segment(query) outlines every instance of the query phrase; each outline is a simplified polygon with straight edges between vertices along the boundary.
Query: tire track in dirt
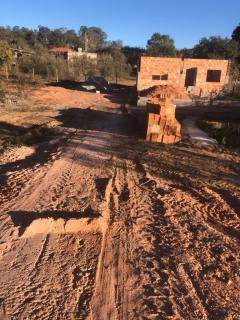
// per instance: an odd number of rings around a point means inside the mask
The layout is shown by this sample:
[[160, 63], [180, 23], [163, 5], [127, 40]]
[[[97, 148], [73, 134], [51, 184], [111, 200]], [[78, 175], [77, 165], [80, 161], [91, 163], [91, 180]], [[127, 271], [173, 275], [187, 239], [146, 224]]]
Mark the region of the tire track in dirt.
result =
[[[144, 147], [141, 143], [133, 145], [131, 140], [106, 132], [78, 130], [62, 151], [61, 156], [37, 171], [28, 181], [18, 195], [5, 206], [0, 227], [5, 223], [5, 237], [12, 240], [11, 245], [1, 244], [4, 252], [0, 259], [0, 303], [10, 319], [63, 319], [119, 320], [178, 319], [236, 319], [240, 312], [238, 301], [240, 280], [239, 237], [238, 189], [233, 176], [231, 180], [206, 179], [206, 172], [196, 181], [197, 170], [192, 175], [186, 162], [179, 171], [178, 155], [168, 159], [167, 146], [150, 154], [154, 161], [144, 164]], [[31, 218], [28, 225], [20, 224], [21, 233], [12, 216], [6, 215], [8, 210], [18, 211], [23, 220], [26, 214]], [[101, 130], [117, 124], [113, 122], [99, 123]], [[159, 160], [165, 152], [165, 163]], [[94, 128], [98, 121], [93, 118]]]
[[[93, 227], [93, 233], [88, 235], [89, 230], [83, 234], [78, 233], [62, 234], [59, 228], [60, 235], [44, 233], [43, 237], [29, 225], [28, 232], [20, 237], [16, 232], [11, 245], [4, 253], [0, 266], [0, 274], [4, 269], [10, 258], [13, 267], [6, 276], [2, 278], [2, 286], [1, 295], [4, 294], [4, 303], [6, 307], [6, 313], [13, 319], [56, 319], [85, 319], [89, 311], [89, 303], [92, 295], [99, 252], [99, 246], [101, 237], [100, 230], [97, 225]], [[102, 196], [96, 188], [96, 183], [92, 169], [81, 165], [82, 150], [79, 154], [79, 147], [83, 138], [81, 133], [75, 144], [75, 138], [68, 144], [64, 154], [60, 159], [56, 159], [46, 172], [42, 170], [31, 179], [12, 204], [8, 204], [3, 210], [21, 210], [23, 214], [29, 215], [33, 212], [40, 213], [46, 211], [59, 210], [66, 213], [72, 210], [91, 208], [91, 203], [97, 199], [96, 208], [98, 207]], [[83, 249], [71, 252], [71, 249], [80, 238], [85, 239]], [[95, 167], [95, 172], [99, 179], [106, 179], [106, 170], [102, 173], [101, 168]], [[21, 279], [16, 279], [15, 271], [18, 265], [22, 265]], [[89, 215], [89, 225], [95, 220], [94, 215], [91, 219], [92, 212], [90, 209], [85, 213]], [[21, 242], [25, 242], [22, 253], [15, 252]], [[74, 196], [76, 200], [72, 203], [64, 198]], [[10, 284], [3, 281], [11, 275], [12, 279]], [[11, 288], [11, 298], [5, 292]], [[84, 191], [87, 182], [89, 186], [89, 190]], [[31, 252], [26, 251], [31, 242]], [[67, 221], [69, 230], [74, 230]], [[57, 228], [58, 220], [52, 225]], [[37, 219], [33, 225], [37, 228]], [[42, 225], [45, 220], [39, 221]], [[81, 224], [81, 220], [75, 222]], [[45, 305], [43, 301], [49, 301]], [[12, 223], [7, 226], [11, 227]]]
[[101, 223], [103, 236], [101, 247], [101, 251], [96, 278], [95, 289], [91, 304], [91, 312], [88, 319], [134, 319], [136, 300], [136, 294], [133, 289], [136, 281], [136, 277], [133, 272], [133, 264], [131, 259], [132, 251], [132, 244], [130, 240], [134, 237], [131, 227], [131, 218], [129, 215], [128, 201], [130, 192], [127, 180], [127, 171], [128, 173], [127, 163], [122, 162], [117, 164], [116, 168], [113, 173], [112, 177], [107, 186], [105, 196], [105, 202], [103, 203], [102, 210], [103, 223]]
[[[183, 259], [181, 262], [181, 277], [190, 279], [186, 283], [191, 282], [197, 296], [194, 300], [200, 302], [203, 308], [202, 314], [208, 319], [212, 319], [221, 318], [227, 316], [225, 310], [220, 307], [222, 303], [221, 298], [213, 292], [220, 285], [216, 282], [216, 286], [212, 285], [212, 293], [207, 293], [208, 284], [202, 277], [203, 270], [207, 270], [209, 262], [214, 266], [212, 271], [220, 281], [227, 282], [231, 282], [230, 278], [234, 278], [238, 275], [234, 273], [238, 268], [236, 264], [230, 270], [228, 264], [225, 260], [222, 269], [223, 260], [213, 256], [217, 253], [225, 254], [225, 259], [227, 259], [237, 255], [238, 240], [236, 243], [235, 234], [229, 232], [226, 234], [225, 229], [218, 228], [218, 224], [215, 220], [210, 223], [207, 217], [212, 212], [219, 215], [226, 213], [222, 203], [216, 204], [217, 200], [215, 197], [213, 204], [214, 210], [211, 207], [212, 202], [207, 201], [204, 205], [202, 196], [200, 201], [192, 196], [192, 191], [188, 192], [179, 190], [173, 190], [170, 183], [170, 188], [171, 192], [168, 192], [161, 198], [167, 210], [167, 216], [172, 225], [172, 230], [176, 230], [177, 238], [179, 243], [180, 255]], [[213, 242], [211, 247], [206, 251], [206, 237], [213, 237], [217, 240], [208, 242]], [[224, 294], [227, 302], [229, 299], [229, 289], [225, 286]], [[193, 253], [190, 257], [188, 253], [202, 252], [202, 257], [196, 257]], [[233, 315], [236, 310], [233, 303], [231, 306]], [[157, 183], [162, 180], [156, 179], [153, 180]], [[219, 244], [219, 250], [215, 242], [217, 241]], [[193, 248], [195, 243], [198, 248]], [[186, 309], [183, 314], [186, 316]], [[231, 222], [233, 218], [231, 215]], [[212, 281], [214, 284], [214, 277]], [[172, 265], [178, 265], [173, 263]]]
[[41, 247], [38, 255], [36, 261], [35, 261], [32, 269], [32, 273], [30, 273], [31, 281], [37, 273], [39, 268], [38, 267], [39, 264], [41, 264], [41, 261], [44, 255], [48, 245], [49, 241], [50, 234], [46, 234], [45, 238], [43, 239]]
[[[229, 235], [226, 237], [221, 231], [217, 230], [214, 223], [214, 229], [206, 220], [206, 212], [209, 212], [209, 202], [202, 204], [203, 197], [193, 198], [194, 193], [193, 190], [185, 191], [180, 190], [168, 180], [159, 179], [150, 175], [146, 171], [144, 167], [138, 165], [140, 173], [138, 185], [149, 195], [149, 200], [144, 201], [152, 206], [147, 219], [145, 214], [140, 214], [139, 219], [143, 219], [148, 226], [145, 231], [146, 233], [144, 238], [149, 240], [156, 248], [152, 247], [151, 258], [148, 263], [151, 270], [149, 282], [158, 277], [153, 277], [153, 270], [159, 268], [159, 261], [162, 265], [163, 273], [159, 272], [165, 280], [161, 284], [168, 283], [167, 290], [159, 296], [164, 297], [165, 305], [156, 298], [160, 282], [147, 286], [145, 294], [151, 296], [147, 300], [148, 311], [145, 318], [158, 317], [170, 317], [198, 319], [213, 319], [220, 318], [227, 315], [221, 306], [222, 302], [218, 290], [218, 294], [214, 294], [214, 285], [211, 286], [212, 292], [207, 292], [207, 282], [203, 282], [201, 273], [209, 262], [207, 260], [210, 251], [215, 264], [214, 270], [219, 277], [218, 281], [223, 281], [224, 293], [226, 301], [229, 301], [229, 290], [225, 284], [227, 280], [236, 277], [237, 265], [233, 266], [231, 270], [225, 260], [223, 270], [218, 269], [223, 262], [215, 259], [216, 250], [217, 246], [213, 243], [208, 252], [204, 252], [206, 235], [209, 238], [214, 237], [219, 243], [219, 247], [222, 248], [224, 241], [226, 255], [223, 259], [231, 259], [232, 256], [237, 255], [237, 243], [234, 237]], [[202, 257], [194, 256], [192, 248], [194, 243], [197, 247], [193, 249], [202, 251], [205, 261]], [[232, 314], [237, 311], [231, 303]], [[153, 252], [158, 255], [155, 262], [153, 258]], [[225, 280], [226, 272], [223, 271], [226, 266], [228, 276]], [[155, 220], [152, 212], [158, 212], [155, 216]], [[173, 300], [168, 297], [167, 293], [174, 298]], [[221, 283], [217, 283], [217, 287], [221, 287]], [[141, 257], [145, 254], [141, 252]], [[156, 311], [160, 309], [162, 313]], [[194, 271], [197, 267], [198, 272]], [[206, 199], [208, 195], [204, 195]], [[166, 256], [165, 259], [161, 256]]]
[[[21, 166], [17, 164], [13, 165], [14, 172], [7, 172], [7, 179], [6, 184], [0, 191], [0, 202], [2, 206], [0, 215], [1, 233], [0, 237], [1, 241], [0, 248], [3, 247], [4, 249], [0, 251], [0, 256], [7, 253], [7, 252], [11, 247], [11, 243], [9, 243], [9, 239], [13, 241], [18, 238], [17, 232], [17, 228], [14, 228], [9, 216], [5, 214], [11, 207], [13, 202], [17, 202], [23, 197], [27, 194], [30, 196], [32, 191], [35, 187], [36, 183], [39, 183], [47, 174], [57, 156], [61, 155], [61, 147], [59, 147], [59, 141], [57, 142], [52, 142], [47, 146], [44, 144], [42, 145], [43, 159], [37, 159], [41, 162], [45, 159], [47, 162], [42, 165], [39, 163], [31, 165], [32, 157], [29, 165], [30, 168], [25, 169], [16, 171], [16, 167]], [[0, 173], [4, 169], [0, 170]]]
[[[138, 312], [138, 316], [144, 319], [171, 318], [181, 318], [181, 308], [178, 307], [179, 302], [174, 299], [174, 288], [173, 284], [177, 282], [171, 271], [171, 260], [167, 257], [173, 254], [172, 249], [169, 243], [168, 239], [172, 237], [171, 226], [168, 225], [163, 204], [159, 199], [159, 194], [164, 194], [169, 191], [164, 187], [156, 188], [155, 182], [151, 179], [142, 166], [138, 163], [137, 167], [138, 175], [130, 179], [135, 182], [131, 189], [135, 189], [134, 194], [137, 199], [134, 210], [136, 210], [136, 220], [135, 224], [137, 228], [136, 233], [138, 236], [137, 243], [140, 243], [139, 249], [137, 249], [137, 253], [141, 258], [138, 264], [138, 269], [140, 273], [140, 286], [143, 296], [143, 306]], [[184, 303], [184, 307], [186, 308], [187, 303]], [[188, 314], [185, 309], [185, 316]]]
[[45, 142], [41, 145], [35, 147], [33, 152], [29, 156], [27, 153], [24, 157], [25, 147], [17, 148], [16, 152], [21, 154], [21, 158], [17, 162], [9, 163], [4, 162], [2, 158], [1, 160], [0, 179], [3, 180], [3, 187], [0, 191], [0, 204], [4, 207], [11, 201], [16, 199], [22, 191], [27, 185], [27, 184], [34, 176], [38, 176], [39, 174], [44, 172], [46, 174], [56, 158], [61, 154], [61, 145], [63, 141], [57, 140], [58, 141], [53, 141], [46, 145]]

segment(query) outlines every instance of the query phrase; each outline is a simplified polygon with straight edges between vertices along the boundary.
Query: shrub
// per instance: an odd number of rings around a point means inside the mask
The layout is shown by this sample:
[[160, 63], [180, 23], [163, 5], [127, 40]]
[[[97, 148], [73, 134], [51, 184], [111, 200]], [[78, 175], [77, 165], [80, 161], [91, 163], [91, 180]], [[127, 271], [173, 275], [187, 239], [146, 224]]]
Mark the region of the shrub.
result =
[[18, 64], [19, 70], [22, 72], [26, 74], [32, 74], [34, 71], [34, 74], [44, 77], [46, 77], [49, 79], [56, 78], [58, 73], [59, 80], [60, 79], [64, 79], [68, 77], [68, 69], [67, 62], [60, 58], [56, 58], [52, 56], [47, 53], [42, 53], [42, 54], [27, 56], [23, 56], [19, 59]]

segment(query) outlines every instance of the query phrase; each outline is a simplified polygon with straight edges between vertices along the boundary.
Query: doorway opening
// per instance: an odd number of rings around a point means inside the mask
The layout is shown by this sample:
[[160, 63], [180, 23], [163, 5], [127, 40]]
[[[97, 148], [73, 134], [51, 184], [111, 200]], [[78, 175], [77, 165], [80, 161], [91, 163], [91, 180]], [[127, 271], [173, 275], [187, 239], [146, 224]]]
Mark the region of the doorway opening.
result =
[[197, 73], [197, 68], [191, 68], [186, 70], [185, 87], [194, 86], [196, 85]]

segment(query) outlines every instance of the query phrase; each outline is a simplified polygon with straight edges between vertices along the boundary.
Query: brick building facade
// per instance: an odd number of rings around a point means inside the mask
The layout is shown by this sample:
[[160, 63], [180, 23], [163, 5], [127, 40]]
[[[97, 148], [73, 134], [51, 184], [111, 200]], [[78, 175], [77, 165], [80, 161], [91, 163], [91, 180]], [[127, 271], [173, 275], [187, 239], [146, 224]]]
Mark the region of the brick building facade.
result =
[[205, 96], [212, 92], [218, 92], [222, 90], [229, 80], [230, 64], [229, 60], [199, 59], [176, 58], [152, 57], [142, 56], [140, 62], [140, 67], [138, 75], [138, 80], [137, 87], [139, 92], [156, 85], [165, 85], [170, 84], [179, 86], [185, 89], [188, 93], [201, 96]]

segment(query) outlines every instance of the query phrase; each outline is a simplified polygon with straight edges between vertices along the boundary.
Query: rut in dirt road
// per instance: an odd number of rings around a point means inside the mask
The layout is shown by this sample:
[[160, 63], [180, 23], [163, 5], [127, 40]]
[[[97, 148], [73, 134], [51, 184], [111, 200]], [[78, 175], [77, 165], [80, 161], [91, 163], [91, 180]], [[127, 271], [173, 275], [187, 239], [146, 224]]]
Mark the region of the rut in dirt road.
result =
[[[101, 196], [97, 189], [92, 169], [87, 168], [78, 162], [82, 152], [77, 152], [78, 139], [83, 139], [80, 133], [75, 139], [73, 138], [64, 150], [64, 156], [59, 156], [48, 169], [43, 168], [26, 183], [25, 187], [15, 200], [6, 204], [5, 209], [9, 213], [5, 214], [1, 224], [12, 233], [2, 233], [1, 286], [1, 293], [4, 297], [5, 312], [14, 319], [55, 319], [71, 319], [75, 317], [82, 319], [86, 317], [93, 288], [101, 240], [101, 234], [97, 219], [99, 217], [98, 208]], [[106, 171], [103, 175], [99, 168], [94, 171], [98, 179], [106, 179]], [[10, 297], [6, 294], [11, 289]], [[42, 303], [42, 301], [46, 301], [48, 305]], [[21, 278], [17, 279], [20, 272]]]
[[[167, 180], [151, 176], [145, 168], [139, 164], [132, 165], [118, 173], [112, 187], [108, 203], [109, 212], [113, 212], [113, 217], [106, 232], [100, 274], [97, 279], [91, 319], [156, 319], [160, 318], [189, 319], [223, 319], [228, 315], [230, 290], [224, 287], [233, 284], [230, 280], [232, 274], [238, 280], [237, 266], [239, 261], [230, 267], [228, 262], [238, 255], [239, 236], [236, 240], [234, 234], [227, 234], [213, 225], [218, 225], [217, 219], [211, 224], [208, 215], [212, 214], [207, 201], [206, 205], [191, 195], [195, 190], [183, 191]], [[226, 206], [220, 205], [214, 214], [222, 215]], [[239, 314], [238, 308], [233, 302], [231, 306], [233, 314]], [[233, 292], [231, 298], [234, 302], [239, 298], [239, 293]], [[223, 304], [224, 294], [226, 294], [225, 304]]]
[[[240, 315], [239, 303], [240, 259], [239, 251], [240, 231], [239, 200], [240, 195], [239, 166], [239, 157], [180, 146], [153, 145], [140, 141], [124, 128], [134, 128], [133, 119], [127, 115], [86, 111], [70, 110], [65, 125], [75, 130], [68, 140], [47, 153], [41, 164], [37, 166], [35, 162], [35, 154], [28, 154], [25, 159], [20, 159], [17, 167], [12, 163], [3, 164], [0, 175], [5, 187], [0, 190], [1, 211], [0, 222], [1, 233], [0, 244], [0, 310], [10, 319], [75, 319], [108, 320], [143, 319], [238, 319]], [[12, 168], [12, 172], [5, 176], [7, 166]]]

